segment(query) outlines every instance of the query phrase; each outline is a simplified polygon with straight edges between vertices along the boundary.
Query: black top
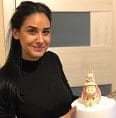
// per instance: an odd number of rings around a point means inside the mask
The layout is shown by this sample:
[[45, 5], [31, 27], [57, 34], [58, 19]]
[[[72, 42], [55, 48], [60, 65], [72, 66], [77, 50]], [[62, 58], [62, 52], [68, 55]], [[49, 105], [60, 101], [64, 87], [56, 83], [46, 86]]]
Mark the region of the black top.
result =
[[[16, 112], [17, 117], [20, 118], [57, 118], [62, 115], [66, 113], [71, 107], [71, 102], [74, 100], [73, 95], [65, 76], [62, 67], [61, 63], [57, 55], [51, 52], [46, 52], [43, 57], [36, 61], [29, 61], [21, 59], [20, 62], [20, 68], [18, 68], [18, 71], [14, 70], [14, 75], [18, 74], [18, 77], [14, 76], [17, 78], [13, 80], [11, 77], [12, 76], [13, 78], [13, 74], [9, 68], [9, 77], [6, 78], [4, 83], [11, 83], [9, 84], [5, 84], [5, 85], [9, 86], [5, 88], [5, 91], [11, 91], [6, 93], [14, 93], [9, 95], [11, 99], [6, 101], [10, 101], [9, 106], [8, 105], [6, 106], [8, 110], [6, 110], [3, 112], [8, 112], [9, 110], [11, 114], [12, 114]], [[0, 97], [1, 97], [0, 103], [3, 107], [2, 103], [6, 103], [3, 96], [6, 96], [7, 94], [3, 92]], [[4, 78], [3, 74], [0, 74], [3, 76], [0, 78]], [[5, 71], [5, 76], [8, 75]], [[1, 103], [1, 100], [5, 102]], [[3, 111], [3, 110], [1, 110], [1, 115]], [[9, 79], [12, 79], [11, 82]], [[8, 87], [11, 86], [12, 84], [12, 87]], [[4, 71], [0, 72], [3, 73], [3, 72]], [[3, 82], [4, 81], [0, 82], [3, 83]], [[8, 82], [6, 81], [9, 80]]]

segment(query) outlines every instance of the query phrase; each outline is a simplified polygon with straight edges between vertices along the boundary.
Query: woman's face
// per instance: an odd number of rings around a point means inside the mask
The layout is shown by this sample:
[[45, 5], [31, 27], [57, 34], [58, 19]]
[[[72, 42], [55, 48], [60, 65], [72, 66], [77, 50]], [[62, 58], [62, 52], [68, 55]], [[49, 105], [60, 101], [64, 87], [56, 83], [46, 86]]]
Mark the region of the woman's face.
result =
[[24, 21], [20, 29], [21, 30], [13, 29], [13, 35], [15, 39], [20, 41], [21, 46], [22, 50], [22, 58], [27, 60], [31, 60], [33, 61], [38, 59], [45, 53], [48, 48], [50, 43], [50, 39], [51, 35], [50, 30], [51, 27], [50, 22], [46, 15], [43, 13], [37, 13], [33, 14], [27, 17]]

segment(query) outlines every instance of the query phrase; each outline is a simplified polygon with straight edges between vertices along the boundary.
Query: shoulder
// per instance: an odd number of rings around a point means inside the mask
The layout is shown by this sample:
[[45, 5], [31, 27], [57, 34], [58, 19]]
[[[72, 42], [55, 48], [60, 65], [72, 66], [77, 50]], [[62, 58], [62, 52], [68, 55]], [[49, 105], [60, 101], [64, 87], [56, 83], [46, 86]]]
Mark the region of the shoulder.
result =
[[60, 66], [58, 67], [62, 66], [61, 61], [58, 55], [55, 53], [51, 51], [47, 51], [44, 55], [42, 60], [46, 63], [49, 64], [56, 66]]
[[62, 63], [59, 57], [56, 53], [49, 51], [47, 52], [46, 52], [44, 56], [44, 60], [48, 63], [55, 66], [63, 68], [62, 67]]
[[60, 62], [60, 58], [59, 57], [56, 53], [49, 51], [47, 51], [44, 56], [44, 60], [45, 59], [49, 61], [51, 60], [52, 62], [57, 61], [55, 62]]
[[46, 57], [56, 58], [60, 58], [59, 57], [56, 53], [51, 51], [47, 51], [45, 54]]

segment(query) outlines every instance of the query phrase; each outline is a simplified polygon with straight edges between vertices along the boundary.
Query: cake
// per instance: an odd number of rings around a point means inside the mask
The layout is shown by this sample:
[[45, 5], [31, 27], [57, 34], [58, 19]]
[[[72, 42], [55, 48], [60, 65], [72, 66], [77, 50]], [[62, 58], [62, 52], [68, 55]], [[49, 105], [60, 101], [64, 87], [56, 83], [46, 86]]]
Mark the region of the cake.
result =
[[85, 79], [85, 83], [82, 91], [81, 96], [80, 98], [75, 100], [72, 104], [72, 107], [76, 106], [75, 107], [77, 108], [77, 112], [75, 114], [74, 118], [116, 118], [116, 101], [112, 98], [111, 98], [104, 96], [101, 95], [101, 91], [97, 84], [96, 84], [93, 74], [88, 74], [88, 75]]

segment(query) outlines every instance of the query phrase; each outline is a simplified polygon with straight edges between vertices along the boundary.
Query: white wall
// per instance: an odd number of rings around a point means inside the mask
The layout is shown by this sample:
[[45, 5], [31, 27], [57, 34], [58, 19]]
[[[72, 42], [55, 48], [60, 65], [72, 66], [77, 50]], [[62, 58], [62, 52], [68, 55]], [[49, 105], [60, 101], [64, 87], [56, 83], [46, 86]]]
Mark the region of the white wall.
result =
[[4, 62], [5, 57], [5, 53], [4, 42], [4, 28], [3, 21], [4, 23], [3, 14], [3, 4], [2, 0], [0, 0], [0, 66], [2, 66]]
[[113, 56], [111, 57], [115, 60], [113, 60], [114, 70], [113, 68], [114, 72], [114, 78], [112, 80], [113, 85], [113, 89], [116, 90], [116, 0], [113, 0], [113, 49], [112, 53], [113, 51]]

